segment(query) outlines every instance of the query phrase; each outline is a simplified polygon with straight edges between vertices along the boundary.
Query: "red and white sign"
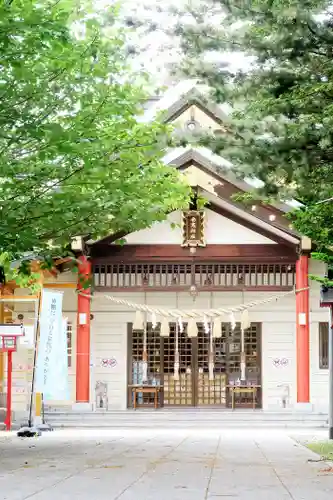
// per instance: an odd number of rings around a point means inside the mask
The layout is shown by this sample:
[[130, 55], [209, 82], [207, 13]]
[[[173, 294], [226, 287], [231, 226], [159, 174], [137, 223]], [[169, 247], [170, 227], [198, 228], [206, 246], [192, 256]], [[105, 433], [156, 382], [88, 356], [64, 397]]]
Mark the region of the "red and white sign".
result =
[[117, 360], [113, 357], [111, 358], [103, 358], [101, 361], [101, 366], [104, 368], [112, 368], [116, 366], [117, 364]]

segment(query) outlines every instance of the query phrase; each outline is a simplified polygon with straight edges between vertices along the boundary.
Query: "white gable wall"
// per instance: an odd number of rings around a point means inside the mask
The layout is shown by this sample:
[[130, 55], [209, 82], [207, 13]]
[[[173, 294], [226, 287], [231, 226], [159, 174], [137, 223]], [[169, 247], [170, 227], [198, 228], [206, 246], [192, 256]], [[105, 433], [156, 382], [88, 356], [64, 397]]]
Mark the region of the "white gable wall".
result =
[[203, 111], [199, 108], [197, 106], [193, 105], [181, 114], [173, 123], [177, 127], [185, 128], [183, 127], [186, 126], [187, 122], [191, 121], [193, 116], [195, 121], [199, 123], [202, 129], [214, 131], [218, 130], [222, 130], [221, 125], [210, 117]]
[[[275, 242], [227, 218], [222, 216], [211, 210], [205, 208], [205, 239], [207, 244], [275, 244]], [[131, 234], [126, 237], [127, 244], [173, 244], [182, 245], [182, 234], [181, 223], [182, 213], [179, 211], [169, 215], [167, 221], [154, 224], [151, 228], [145, 229]], [[175, 224], [178, 226], [173, 229], [171, 224]]]
[[213, 211], [208, 209], [205, 214], [206, 219], [205, 228], [205, 236], [208, 244], [275, 244], [275, 242], [225, 217], [224, 217]]
[[[182, 241], [181, 218], [181, 212], [172, 212], [165, 221], [153, 224], [150, 228], [138, 231], [126, 236], [126, 242], [129, 244], [178, 244], [180, 245]], [[177, 224], [178, 227], [173, 228], [171, 224]]]

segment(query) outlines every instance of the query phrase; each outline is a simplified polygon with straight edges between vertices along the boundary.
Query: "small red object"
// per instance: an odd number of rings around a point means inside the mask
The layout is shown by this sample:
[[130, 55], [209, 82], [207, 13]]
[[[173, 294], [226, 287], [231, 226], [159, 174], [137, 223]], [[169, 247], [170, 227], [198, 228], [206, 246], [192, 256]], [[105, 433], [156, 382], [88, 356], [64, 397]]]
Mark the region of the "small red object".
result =
[[17, 347], [17, 338], [24, 335], [24, 330], [23, 325], [7, 324], [0, 324], [0, 352], [7, 352], [7, 393], [5, 426], [7, 431], [11, 431], [12, 417], [12, 354], [16, 351]]

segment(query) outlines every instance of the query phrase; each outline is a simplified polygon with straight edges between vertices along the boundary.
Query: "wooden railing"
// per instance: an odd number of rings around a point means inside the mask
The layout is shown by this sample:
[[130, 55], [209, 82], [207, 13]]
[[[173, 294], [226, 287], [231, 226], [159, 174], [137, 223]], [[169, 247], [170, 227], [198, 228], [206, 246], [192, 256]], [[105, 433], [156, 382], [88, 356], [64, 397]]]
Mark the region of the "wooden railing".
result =
[[94, 282], [95, 288], [110, 289], [161, 289], [174, 290], [187, 289], [194, 284], [200, 289], [212, 290], [221, 289], [291, 289], [295, 284], [295, 263], [285, 264], [235, 264], [208, 263], [192, 264], [162, 263], [150, 264], [146, 263], [126, 264], [94, 264]]

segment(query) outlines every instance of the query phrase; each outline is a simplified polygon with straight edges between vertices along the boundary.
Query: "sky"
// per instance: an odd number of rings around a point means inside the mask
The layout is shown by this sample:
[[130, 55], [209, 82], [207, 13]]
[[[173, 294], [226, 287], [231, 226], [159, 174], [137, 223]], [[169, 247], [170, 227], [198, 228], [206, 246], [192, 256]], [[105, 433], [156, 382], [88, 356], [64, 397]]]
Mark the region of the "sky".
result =
[[[158, 26], [155, 31], [148, 33], [145, 27], [134, 30], [128, 36], [128, 43], [140, 48], [140, 53], [133, 58], [132, 62], [134, 69], [144, 69], [150, 76], [153, 82], [156, 86], [165, 84], [169, 86], [179, 82], [179, 77], [172, 76], [171, 67], [175, 67], [181, 59], [182, 55], [180, 48], [179, 39], [174, 35], [169, 34], [166, 32], [172, 30], [178, 20], [170, 11], [174, 9], [186, 10], [186, 6], [190, 1], [192, 6], [198, 1], [200, 6], [200, 0], [156, 0], [121, 0], [121, 9], [120, 14], [121, 18], [125, 19], [132, 16], [136, 19], [140, 19], [145, 23], [154, 22]], [[239, 68], [247, 65], [246, 59], [239, 53], [233, 53], [231, 54], [210, 54], [210, 60], [222, 60], [229, 64], [230, 70], [234, 71]], [[96, 8], [104, 9], [115, 4], [115, 0], [94, 0]], [[220, 23], [221, 21], [219, 16], [214, 15], [210, 17], [210, 21]], [[183, 22], [190, 22], [190, 16], [184, 13], [181, 18]]]

